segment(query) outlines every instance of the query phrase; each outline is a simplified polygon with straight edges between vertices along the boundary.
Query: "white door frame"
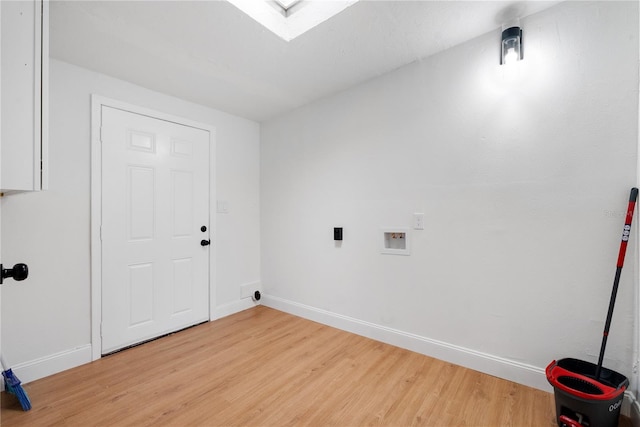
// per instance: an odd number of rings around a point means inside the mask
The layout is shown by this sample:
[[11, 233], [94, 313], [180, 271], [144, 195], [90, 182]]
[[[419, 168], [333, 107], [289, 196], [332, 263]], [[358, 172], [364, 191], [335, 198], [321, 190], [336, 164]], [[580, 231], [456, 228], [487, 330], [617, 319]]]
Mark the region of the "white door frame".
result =
[[212, 242], [209, 253], [209, 319], [213, 320], [215, 305], [216, 285], [215, 281], [216, 273], [216, 248], [215, 239], [216, 211], [215, 207], [216, 195], [215, 175], [216, 133], [215, 127], [201, 123], [93, 94], [91, 98], [91, 233], [91, 334], [92, 360], [101, 359], [102, 340], [101, 333], [102, 307], [102, 248], [101, 241], [102, 183], [101, 128], [101, 106], [106, 106], [146, 116], [208, 131], [210, 135], [209, 184], [209, 222], [210, 238]]

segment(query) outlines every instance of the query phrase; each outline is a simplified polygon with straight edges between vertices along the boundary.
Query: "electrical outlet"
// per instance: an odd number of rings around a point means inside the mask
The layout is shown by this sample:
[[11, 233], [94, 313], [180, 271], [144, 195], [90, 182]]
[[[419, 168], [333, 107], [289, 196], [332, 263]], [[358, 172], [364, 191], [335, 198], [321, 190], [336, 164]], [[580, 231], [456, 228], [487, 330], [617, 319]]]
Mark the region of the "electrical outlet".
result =
[[218, 200], [217, 203], [217, 213], [225, 213], [223, 214], [229, 213], [229, 203], [228, 201]]
[[417, 230], [423, 230], [424, 228], [424, 223], [425, 219], [424, 217], [424, 213], [414, 213], [414, 215], [413, 228]]

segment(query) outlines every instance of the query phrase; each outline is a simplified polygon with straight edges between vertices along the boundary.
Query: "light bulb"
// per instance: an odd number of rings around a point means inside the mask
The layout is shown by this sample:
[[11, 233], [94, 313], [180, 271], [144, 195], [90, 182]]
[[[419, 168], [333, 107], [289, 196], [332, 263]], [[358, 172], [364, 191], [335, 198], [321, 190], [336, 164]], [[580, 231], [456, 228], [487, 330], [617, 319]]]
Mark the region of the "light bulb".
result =
[[517, 62], [519, 60], [519, 56], [515, 48], [509, 48], [506, 53], [504, 58], [504, 62], [505, 64], [509, 64]]

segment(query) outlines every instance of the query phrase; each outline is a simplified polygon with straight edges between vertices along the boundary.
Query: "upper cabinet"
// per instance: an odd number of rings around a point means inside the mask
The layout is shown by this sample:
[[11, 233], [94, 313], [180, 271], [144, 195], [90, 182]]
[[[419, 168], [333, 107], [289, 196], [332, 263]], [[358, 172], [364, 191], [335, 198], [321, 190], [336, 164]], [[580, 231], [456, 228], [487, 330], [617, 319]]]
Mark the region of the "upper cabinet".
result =
[[47, 189], [48, 183], [47, 169], [48, 157], [48, 72], [49, 5], [48, 1], [32, 0], [28, 1], [0, 1], [0, 55], [0, 111], [1, 115], [0, 128], [0, 188], [4, 191], [35, 191]]

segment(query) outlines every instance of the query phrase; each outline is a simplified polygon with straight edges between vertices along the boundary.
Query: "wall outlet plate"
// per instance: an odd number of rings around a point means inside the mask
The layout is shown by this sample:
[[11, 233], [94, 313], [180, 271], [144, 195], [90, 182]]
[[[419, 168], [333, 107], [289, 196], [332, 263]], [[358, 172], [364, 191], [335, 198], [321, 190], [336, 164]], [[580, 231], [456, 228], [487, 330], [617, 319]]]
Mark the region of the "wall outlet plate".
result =
[[425, 218], [424, 213], [414, 213], [413, 222], [413, 228], [417, 230], [424, 230], [425, 220]]
[[217, 202], [217, 213], [229, 213], [229, 201], [219, 200]]

